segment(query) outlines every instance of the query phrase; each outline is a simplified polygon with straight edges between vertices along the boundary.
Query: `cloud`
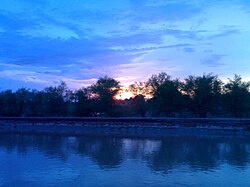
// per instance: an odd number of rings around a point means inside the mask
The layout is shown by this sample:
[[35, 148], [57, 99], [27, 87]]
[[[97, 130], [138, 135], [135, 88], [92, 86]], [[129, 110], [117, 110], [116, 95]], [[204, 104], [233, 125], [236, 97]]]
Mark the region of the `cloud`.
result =
[[195, 52], [195, 49], [190, 47], [184, 47], [183, 50], [188, 53], [192, 53]]
[[[227, 60], [231, 57], [243, 60], [242, 66], [246, 66], [248, 58], [247, 54], [244, 58], [240, 54], [250, 48], [247, 43], [249, 30], [248, 24], [250, 17], [243, 7], [247, 6], [241, 1], [213, 1], [163, 0], [122, 0], [118, 1], [108, 0], [104, 1], [88, 0], [88, 3], [76, 0], [71, 1], [65, 0], [58, 1], [26, 0], [21, 1], [15, 0], [1, 0], [0, 5], [0, 34], [1, 38], [0, 47], [0, 70], [3, 74], [1, 79], [6, 81], [3, 75], [9, 80], [16, 81], [20, 85], [28, 83], [43, 85], [49, 85], [52, 80], [60, 81], [62, 79], [69, 81], [73, 85], [81, 85], [81, 81], [86, 84], [99, 77], [106, 75], [113, 76], [126, 83], [145, 79], [151, 75], [161, 71], [176, 73], [182, 67], [185, 71], [190, 64], [196, 64], [195, 72], [207, 70], [199, 70], [200, 66], [210, 70], [223, 65], [223, 59], [228, 53]], [[238, 47], [230, 45], [230, 53], [224, 48], [229, 41], [239, 41]], [[232, 60], [227, 65], [231, 67], [236, 67]], [[232, 19], [227, 18], [230, 12], [234, 12]], [[224, 9], [225, 5], [228, 5], [228, 9]]]
[[225, 64], [221, 62], [221, 59], [227, 56], [228, 55], [211, 55], [209, 56], [208, 56], [204, 58], [200, 59], [200, 62], [204, 65], [210, 67], [215, 67], [220, 66]]
[[164, 71], [171, 74], [173, 72], [179, 70], [175, 67], [171, 67], [166, 64], [161, 64], [157, 61], [150, 61], [146, 62], [134, 62], [125, 64], [121, 64], [113, 67], [115, 74], [114, 72], [114, 77], [118, 79], [123, 81], [123, 84], [128, 85], [133, 83], [139, 80], [142, 81], [146, 81], [152, 74], [159, 73], [163, 71]]
[[[202, 9], [202, 7], [200, 7], [198, 3], [194, 4], [191, 4], [186, 1], [173, 1], [165, 2], [161, 1], [157, 2], [153, 1], [153, 4], [151, 0], [151, 4], [150, 2], [144, 6], [139, 6], [134, 3], [130, 3], [133, 4], [136, 11], [133, 12], [131, 16], [131, 20], [133, 17], [133, 20], [137, 21], [154, 22], [158, 22], [164, 20], [170, 21], [172, 22], [189, 19], [196, 15], [201, 13]], [[178, 10], [178, 13], [176, 13], [176, 10]], [[143, 14], [140, 13], [143, 12]]]
[[228, 27], [224, 27], [226, 28], [221, 29], [219, 32], [208, 37], [208, 39], [215, 39], [217, 38], [229, 36], [235, 34], [239, 34], [240, 32], [240, 30], [236, 28]]
[[[160, 49], [176, 48], [180, 48], [184, 47], [185, 48], [191, 46], [190, 44], [177, 44], [173, 45], [157, 45], [147, 46], [149, 47], [145, 46], [138, 47], [136, 48], [137, 47], [133, 48], [121, 48], [123, 47], [116, 49], [117, 51], [132, 52], [144, 51], [148, 51]], [[139, 54], [143, 55], [147, 53], [139, 53]]]
[[3, 70], [1, 71], [0, 72], [0, 78], [14, 81], [20, 81], [22, 82], [36, 84], [40, 86], [40, 88], [41, 88], [52, 85], [56, 85], [60, 83], [61, 81], [65, 81], [71, 89], [76, 89], [81, 87], [85, 87], [96, 82], [97, 79], [93, 78], [89, 79], [75, 79], [66, 76], [53, 74], [45, 72], [23, 71], [25, 70]]
[[0, 67], [5, 68], [5, 69], [8, 68], [20, 68], [21, 66], [17, 64], [15, 64], [5, 63], [0, 61]]
[[25, 36], [38, 37], [40, 38], [43, 37], [51, 39], [63, 39], [65, 40], [73, 38], [78, 39], [79, 39], [79, 37], [74, 31], [67, 29], [69, 28], [53, 25], [42, 25], [38, 27], [40, 28], [32, 29], [24, 29], [18, 32], [22, 33], [21, 34]]

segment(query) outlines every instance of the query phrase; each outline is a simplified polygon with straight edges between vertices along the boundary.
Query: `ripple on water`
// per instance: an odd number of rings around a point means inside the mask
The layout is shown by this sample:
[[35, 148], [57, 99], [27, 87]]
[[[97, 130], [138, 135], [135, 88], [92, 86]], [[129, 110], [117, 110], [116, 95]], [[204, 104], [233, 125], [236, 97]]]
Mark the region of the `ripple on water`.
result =
[[72, 168], [68, 166], [61, 167], [51, 166], [44, 170], [45, 169], [39, 170], [39, 169], [28, 171], [24, 173], [23, 172], [22, 180], [30, 182], [34, 182], [42, 184], [45, 182], [48, 184], [53, 185], [63, 181], [72, 181], [77, 178], [79, 177], [80, 173], [78, 169], [76, 168]]
[[172, 187], [186, 186], [190, 187], [223, 186], [231, 187], [232, 186], [250, 186], [250, 169], [249, 165], [250, 161], [250, 137], [224, 136], [199, 136], [194, 134], [187, 136], [171, 136], [155, 140], [139, 138], [135, 138], [101, 137], [97, 136], [93, 137], [78, 136], [74, 137], [46, 135], [17, 135], [0, 136], [0, 149], [0, 186], [46, 186], [50, 185], [55, 186], [88, 186], [131, 187], [139, 187], [143, 186], [152, 187], [174, 186]]

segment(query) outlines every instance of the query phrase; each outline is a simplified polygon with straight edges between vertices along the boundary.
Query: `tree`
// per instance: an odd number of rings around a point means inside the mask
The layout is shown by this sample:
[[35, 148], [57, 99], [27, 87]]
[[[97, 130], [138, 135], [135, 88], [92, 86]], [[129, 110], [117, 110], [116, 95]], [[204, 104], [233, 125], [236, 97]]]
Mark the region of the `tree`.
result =
[[100, 113], [103, 113], [109, 116], [111, 116], [115, 115], [116, 109], [115, 104], [115, 100], [114, 96], [119, 92], [121, 88], [120, 83], [116, 80], [112, 78], [105, 76], [106, 77], [99, 78], [97, 82], [90, 87], [90, 89], [92, 92], [96, 97], [94, 97], [98, 100], [97, 105], [98, 103], [98, 109]]
[[75, 93], [76, 97], [76, 104], [77, 116], [85, 116], [85, 117], [94, 115], [95, 110], [94, 109], [93, 100], [91, 96], [91, 90], [88, 88], [83, 88], [81, 89], [80, 89]]
[[134, 96], [140, 95], [144, 97], [146, 97], [149, 93], [148, 87], [146, 83], [144, 82], [136, 82], [133, 84], [129, 85], [129, 92], [130, 92], [134, 95], [136, 95]]
[[146, 110], [145, 106], [146, 108], [146, 103], [145, 99], [143, 95], [136, 95], [136, 96], [130, 99], [129, 100], [129, 105], [127, 106], [132, 114], [136, 116], [144, 117], [145, 115]]
[[43, 105], [43, 109], [45, 113], [45, 115], [52, 116], [60, 116], [65, 115], [66, 106], [65, 103], [65, 98], [67, 90], [67, 86], [65, 82], [61, 82], [59, 86], [53, 87], [51, 86], [44, 89], [42, 93], [43, 96], [42, 101]]
[[31, 112], [32, 96], [33, 96], [29, 89], [23, 88], [18, 89], [15, 93], [16, 99], [16, 106], [17, 104], [16, 108], [17, 114], [19, 116], [25, 116], [30, 114]]
[[182, 84], [178, 79], [174, 80], [166, 80], [163, 84], [159, 86], [159, 88], [155, 97], [157, 99], [158, 107], [163, 113], [164, 111], [166, 115], [170, 117], [175, 116], [175, 113], [179, 113], [181, 114], [185, 106], [185, 104], [184, 106], [185, 96], [181, 94]]
[[16, 100], [15, 93], [14, 94], [11, 90], [7, 90], [0, 93], [0, 101], [1, 105], [0, 112], [2, 116], [17, 116], [16, 104]]
[[185, 93], [189, 96], [190, 100], [189, 104], [188, 105], [191, 110], [195, 113], [196, 117], [201, 117], [205, 118], [207, 116], [208, 112], [212, 111], [213, 107], [215, 106], [215, 102], [221, 92], [221, 87], [222, 83], [218, 78], [218, 77], [211, 74], [206, 75], [205, 73], [203, 76], [189, 76], [185, 81], [184, 89]]
[[145, 83], [147, 82], [136, 82], [133, 84], [129, 85], [129, 92], [133, 94], [134, 96], [133, 98], [129, 99], [129, 107], [131, 111], [134, 115], [143, 117], [145, 116], [146, 108], [146, 99], [145, 99], [149, 94], [149, 86]]
[[43, 99], [44, 97], [44, 93], [43, 91], [39, 91], [34, 89], [30, 91], [31, 96], [30, 111], [29, 116], [44, 116], [45, 112], [45, 108]]
[[181, 113], [184, 106], [183, 104], [184, 100], [184, 96], [181, 93], [181, 88], [182, 84], [178, 79], [174, 80], [172, 80], [170, 76], [165, 73], [161, 73], [158, 75], [153, 75], [149, 80], [147, 84], [150, 88], [152, 96], [153, 94], [153, 98], [151, 101], [155, 107], [160, 113], [164, 112], [168, 117], [174, 116], [176, 112], [180, 112]]
[[243, 117], [250, 108], [250, 95], [249, 90], [250, 86], [250, 82], [243, 82], [241, 77], [239, 75], [235, 75], [233, 79], [229, 79], [229, 82], [224, 86], [225, 92], [225, 104], [226, 108], [230, 111], [233, 116], [237, 118], [242, 117]]
[[157, 75], [152, 75], [150, 79], [147, 81], [146, 86], [148, 87], [149, 93], [153, 96], [155, 96], [159, 90], [159, 86], [163, 84], [165, 81], [170, 80], [171, 77], [166, 73], [164, 72], [162, 72]]

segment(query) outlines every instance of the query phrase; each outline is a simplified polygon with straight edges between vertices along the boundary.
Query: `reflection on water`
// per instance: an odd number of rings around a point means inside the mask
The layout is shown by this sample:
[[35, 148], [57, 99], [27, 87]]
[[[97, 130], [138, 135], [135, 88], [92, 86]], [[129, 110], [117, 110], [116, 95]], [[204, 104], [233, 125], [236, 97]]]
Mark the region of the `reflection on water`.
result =
[[80, 136], [43, 135], [0, 134], [0, 186], [111, 186], [202, 186], [250, 186], [250, 170], [249, 166], [250, 156], [250, 137], [244, 136], [196, 136], [192, 135], [188, 136], [170, 136], [160, 139], [144, 139], [95, 136], [91, 137]]

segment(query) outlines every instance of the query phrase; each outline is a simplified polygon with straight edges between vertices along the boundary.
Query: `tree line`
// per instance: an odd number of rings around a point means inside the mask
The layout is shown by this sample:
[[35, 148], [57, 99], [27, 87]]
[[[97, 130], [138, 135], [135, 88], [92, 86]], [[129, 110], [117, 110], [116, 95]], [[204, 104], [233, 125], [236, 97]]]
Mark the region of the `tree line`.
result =
[[237, 118], [250, 117], [250, 82], [244, 82], [240, 76], [236, 75], [225, 83], [220, 80], [217, 75], [209, 74], [204, 74], [201, 76], [189, 76], [182, 81], [178, 79], [171, 78], [167, 73], [163, 72], [156, 75], [152, 75], [146, 82], [136, 82], [128, 87], [128, 91], [134, 95], [132, 98], [123, 100], [116, 99], [116, 96], [122, 91], [122, 87], [119, 81], [107, 76], [99, 78], [95, 83], [88, 87], [81, 88], [74, 91], [70, 90], [65, 82], [61, 82], [58, 86], [50, 86], [40, 91], [26, 88], [21, 88], [16, 91], [6, 90], [0, 92], [0, 116], [37, 116], [50, 117], [54, 116], [61, 117], [65, 116], [88, 117], [100, 116], [119, 117], [130, 116], [145, 117], [196, 117], [200, 118], [213, 117], [232, 117]]

